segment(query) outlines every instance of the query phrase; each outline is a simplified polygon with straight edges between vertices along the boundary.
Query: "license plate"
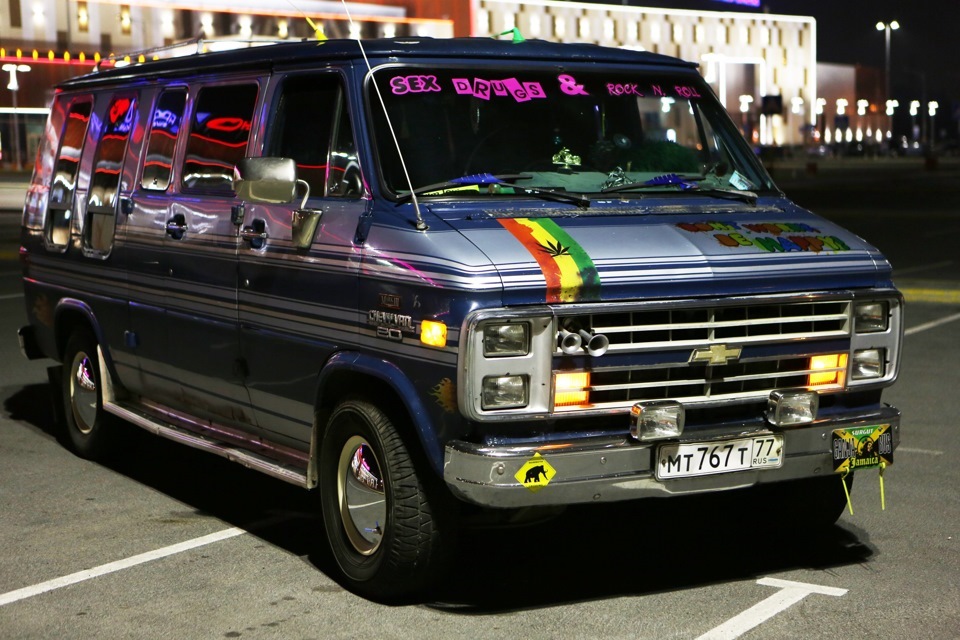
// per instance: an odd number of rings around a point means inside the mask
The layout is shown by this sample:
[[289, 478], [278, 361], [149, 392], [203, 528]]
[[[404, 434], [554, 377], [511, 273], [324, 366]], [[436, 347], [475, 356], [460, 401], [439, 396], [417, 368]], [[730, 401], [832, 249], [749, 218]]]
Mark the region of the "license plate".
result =
[[833, 431], [832, 445], [833, 461], [834, 470], [839, 473], [845, 473], [863, 468], [878, 467], [882, 464], [889, 465], [893, 463], [893, 441], [889, 424], [873, 426], [842, 429]]
[[783, 463], [783, 438], [779, 435], [766, 435], [749, 438], [701, 443], [668, 444], [659, 446], [656, 473], [657, 479], [666, 479], [692, 477], [762, 468], [779, 468]]

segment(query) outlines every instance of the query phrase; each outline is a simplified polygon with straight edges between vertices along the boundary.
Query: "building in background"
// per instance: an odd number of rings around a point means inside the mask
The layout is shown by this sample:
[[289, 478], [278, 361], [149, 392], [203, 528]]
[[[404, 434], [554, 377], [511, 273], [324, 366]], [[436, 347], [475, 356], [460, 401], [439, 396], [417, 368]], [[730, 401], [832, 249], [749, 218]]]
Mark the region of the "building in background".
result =
[[816, 121], [814, 108], [817, 94], [816, 22], [810, 17], [727, 11], [704, 11], [537, 0], [514, 2], [506, 0], [461, 0], [472, 4], [472, 34], [497, 33], [517, 27], [526, 36], [562, 42], [585, 42], [650, 51], [700, 63], [701, 71], [727, 109], [740, 123], [745, 136], [756, 145], [791, 145], [804, 143]]
[[[224, 39], [266, 40], [314, 37], [317, 26], [329, 37], [456, 36], [490, 36], [517, 29], [526, 37], [563, 42], [585, 42], [650, 51], [694, 61], [749, 140], [757, 145], [814, 145], [886, 136], [889, 126], [881, 93], [875, 86], [883, 80], [863, 68], [817, 64], [816, 21], [810, 17], [739, 11], [704, 11], [547, 0], [371, 0], [345, 3], [331, 0], [195, 0], [194, 4], [133, 0], [1, 0], [9, 10], [0, 14], [0, 63], [30, 70], [18, 73], [18, 81], [0, 86], [0, 134], [6, 142], [4, 162], [10, 163], [14, 124], [19, 130], [22, 149], [35, 150], [51, 88], [62, 79], [89, 71], [103, 58], [140, 52], [192, 41], [182, 52], [218, 47]], [[822, 75], [829, 80], [826, 87], [818, 86]]]
[[[115, 54], [122, 61], [124, 55], [133, 52], [133, 61], [139, 59], [137, 53], [191, 40], [191, 45], [180, 48], [182, 53], [225, 46], [222, 40], [271, 40], [315, 37], [317, 26], [329, 37], [362, 37], [425, 36], [441, 38], [454, 36], [454, 19], [443, 17], [442, 2], [422, 3], [411, 12], [401, 1], [343, 2], [328, 0], [196, 0], [192, 3], [108, 0], [0, 0], [0, 58], [4, 71], [0, 94], [0, 138], [4, 145], [3, 165], [29, 164], [40, 136], [52, 87], [66, 78], [92, 71], [98, 62]], [[17, 155], [18, 146], [26, 151]]]

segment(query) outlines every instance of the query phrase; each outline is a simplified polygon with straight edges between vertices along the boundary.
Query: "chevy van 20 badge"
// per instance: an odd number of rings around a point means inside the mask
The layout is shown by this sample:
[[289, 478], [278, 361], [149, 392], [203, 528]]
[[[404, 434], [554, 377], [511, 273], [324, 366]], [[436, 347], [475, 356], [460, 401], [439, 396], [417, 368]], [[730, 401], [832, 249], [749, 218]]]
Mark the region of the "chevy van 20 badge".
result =
[[885, 257], [862, 239], [796, 205], [776, 187], [694, 65], [657, 54], [529, 40], [399, 38], [358, 41], [295, 42], [136, 63], [65, 81], [56, 90], [24, 207], [21, 251], [28, 323], [19, 333], [26, 356], [56, 360], [67, 441], [79, 455], [94, 459], [116, 452], [121, 431], [135, 425], [318, 493], [325, 531], [344, 586], [373, 599], [394, 600], [422, 595], [455, 560], [457, 531], [479, 513], [487, 523], [539, 517], [561, 506], [735, 490], [744, 503], [763, 495], [762, 518], [825, 527], [841, 516], [852, 475], [891, 462], [900, 440], [900, 413], [880, 400], [899, 373], [903, 304]]

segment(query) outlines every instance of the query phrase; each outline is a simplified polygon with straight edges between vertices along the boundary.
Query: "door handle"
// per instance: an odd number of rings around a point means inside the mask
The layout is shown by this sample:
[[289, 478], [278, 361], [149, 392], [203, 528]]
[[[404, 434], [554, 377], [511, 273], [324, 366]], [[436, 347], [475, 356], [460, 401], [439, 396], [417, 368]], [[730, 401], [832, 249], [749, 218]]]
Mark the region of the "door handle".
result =
[[187, 226], [183, 214], [178, 214], [166, 223], [166, 233], [173, 238], [178, 240], [182, 238], [187, 230]]
[[240, 231], [240, 235], [241, 239], [249, 243], [253, 249], [259, 249], [263, 247], [268, 237], [264, 220], [260, 219], [254, 219], [252, 226], [243, 227]]

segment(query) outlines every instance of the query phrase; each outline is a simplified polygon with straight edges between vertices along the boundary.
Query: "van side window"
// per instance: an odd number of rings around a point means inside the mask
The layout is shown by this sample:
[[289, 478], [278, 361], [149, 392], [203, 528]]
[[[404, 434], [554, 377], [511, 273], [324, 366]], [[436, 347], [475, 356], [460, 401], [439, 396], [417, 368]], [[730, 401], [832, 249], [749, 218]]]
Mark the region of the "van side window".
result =
[[141, 188], [149, 190], [165, 191], [168, 187], [172, 176], [174, 150], [186, 102], [186, 90], [169, 90], [162, 93], [157, 102], [151, 117], [146, 154], [141, 181]]
[[337, 117], [330, 157], [327, 188], [329, 196], [360, 197], [364, 194], [363, 180], [357, 155], [357, 151], [347, 106], [342, 93], [337, 108]]
[[130, 95], [120, 95], [113, 98], [104, 117], [104, 122], [100, 139], [94, 158], [93, 170], [88, 196], [84, 229], [84, 247], [99, 253], [109, 253], [112, 247], [116, 221], [116, 204], [125, 152], [136, 115], [137, 97]]
[[196, 100], [181, 177], [183, 186], [189, 189], [228, 194], [233, 194], [232, 181], [235, 164], [247, 155], [247, 147], [258, 90], [257, 84], [213, 86], [201, 89]]
[[92, 102], [88, 100], [73, 103], [68, 112], [48, 199], [48, 218], [46, 223], [45, 236], [49, 244], [60, 247], [66, 246], [70, 238], [70, 231], [74, 207], [74, 196], [83, 145], [92, 110]]
[[338, 77], [328, 73], [321, 75], [297, 76], [286, 79], [281, 89], [267, 150], [268, 156], [293, 158], [296, 162], [298, 178], [305, 180], [310, 186], [310, 195], [317, 197], [358, 197], [364, 193], [353, 134], [341, 84]]
[[267, 156], [293, 158], [297, 165], [297, 177], [309, 183], [311, 196], [319, 197], [326, 195], [325, 184], [335, 110], [340, 93], [338, 78], [330, 74], [321, 75], [297, 76], [286, 79], [282, 87], [274, 119]]

